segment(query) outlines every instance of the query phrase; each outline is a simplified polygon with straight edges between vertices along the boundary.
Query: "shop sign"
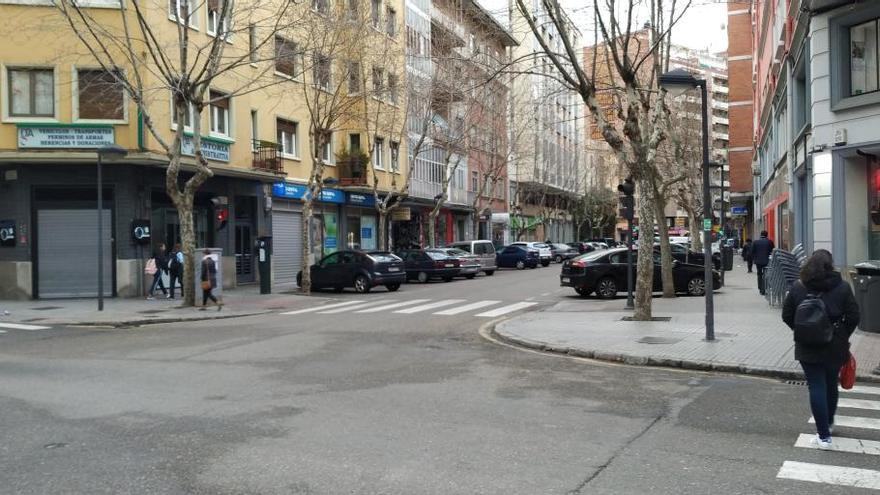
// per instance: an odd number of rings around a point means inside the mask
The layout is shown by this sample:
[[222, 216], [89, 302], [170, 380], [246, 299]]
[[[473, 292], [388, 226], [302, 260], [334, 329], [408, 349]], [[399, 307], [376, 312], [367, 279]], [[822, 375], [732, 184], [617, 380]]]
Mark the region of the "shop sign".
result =
[[[282, 182], [273, 184], [272, 192], [273, 196], [284, 198], [302, 200], [307, 198], [309, 194], [308, 187], [305, 185], [291, 183]], [[326, 188], [321, 191], [320, 201], [324, 202], [341, 204], [345, 203], [345, 195], [343, 191], [335, 189], [328, 189]]]
[[356, 193], [349, 192], [347, 195], [348, 203], [353, 205], [369, 207], [375, 206], [375, 196], [371, 193], [366, 194], [362, 193]]
[[[201, 137], [201, 150], [206, 159], [214, 161], [230, 162], [230, 144], [221, 141], [211, 140]], [[184, 136], [181, 145], [181, 154], [189, 156], [194, 156], [194, 148], [193, 141], [191, 136]]]
[[411, 209], [408, 207], [400, 207], [392, 211], [391, 219], [394, 221], [411, 221]]
[[2, 220], [0, 223], [0, 246], [9, 247], [15, 246], [16, 240], [15, 225], [15, 221], [11, 220]]
[[743, 216], [747, 214], [747, 207], [745, 206], [732, 206], [730, 210], [730, 215], [735, 216]]
[[361, 237], [362, 241], [368, 239], [372, 239], [373, 235], [373, 229], [368, 227], [362, 227], [361, 230]]
[[44, 125], [19, 125], [18, 130], [18, 148], [25, 148], [48, 149], [54, 148], [77, 149], [93, 149], [114, 144], [114, 128], [110, 126], [66, 126]]

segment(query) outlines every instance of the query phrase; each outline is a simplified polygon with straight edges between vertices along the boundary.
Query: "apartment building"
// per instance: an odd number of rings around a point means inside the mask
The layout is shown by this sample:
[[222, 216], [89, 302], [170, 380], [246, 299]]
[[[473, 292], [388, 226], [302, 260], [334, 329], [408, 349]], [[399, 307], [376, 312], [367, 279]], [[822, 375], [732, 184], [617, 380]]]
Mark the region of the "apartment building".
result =
[[[40, 0], [0, 0], [0, 167], [0, 220], [6, 233], [0, 250], [0, 298], [88, 297], [97, 295], [96, 150], [105, 145], [119, 145], [128, 151], [127, 157], [103, 166], [105, 296], [135, 296], [144, 294], [143, 262], [161, 242], [170, 247], [181, 239], [178, 214], [165, 192], [165, 171], [169, 160], [158, 140], [171, 141], [177, 125], [184, 125], [182, 179], [193, 171], [192, 120], [199, 118], [203, 153], [213, 174], [195, 195], [194, 216], [197, 245], [222, 251], [222, 279], [225, 287], [257, 281], [254, 241], [261, 237], [273, 238], [272, 276], [274, 284], [292, 284], [303, 262], [302, 207], [314, 155], [326, 162], [323, 191], [312, 224], [311, 238], [317, 257], [345, 246], [376, 248], [376, 218], [371, 173], [375, 173], [382, 191], [388, 191], [391, 176], [406, 173], [407, 158], [394, 115], [372, 118], [354, 109], [328, 127], [330, 142], [314, 153], [306, 97], [314, 91], [330, 92], [344, 86], [344, 98], [381, 99], [390, 115], [403, 106], [400, 75], [389, 68], [404, 67], [400, 0], [374, 0], [336, 5], [318, 1], [296, 6], [290, 26], [264, 32], [268, 23], [252, 24], [247, 10], [254, 2], [236, 2], [224, 55], [242, 62], [217, 79], [209, 94], [211, 102], [200, 115], [191, 111], [181, 123], [172, 114], [172, 92], [152, 67], [143, 68], [145, 95], [143, 107], [136, 105], [115, 79], [101, 69], [51, 3]], [[194, 53], [220, 32], [220, 2], [171, 1], [141, 4], [144, 20], [172, 62], [184, 28]], [[372, 25], [362, 46], [382, 46], [381, 60], [349, 50], [347, 56], [332, 57], [305, 38], [305, 28], [316, 15], [326, 20], [366, 18]], [[120, 10], [117, 0], [89, 0], [76, 2], [107, 32], [120, 32], [123, 14], [134, 25], [134, 9]], [[354, 175], [335, 164], [342, 150], [361, 147], [384, 165]], [[270, 80], [242, 90], [241, 81]], [[120, 62], [119, 71], [133, 71], [131, 66]], [[261, 3], [262, 8], [271, 10], [272, 3]]]

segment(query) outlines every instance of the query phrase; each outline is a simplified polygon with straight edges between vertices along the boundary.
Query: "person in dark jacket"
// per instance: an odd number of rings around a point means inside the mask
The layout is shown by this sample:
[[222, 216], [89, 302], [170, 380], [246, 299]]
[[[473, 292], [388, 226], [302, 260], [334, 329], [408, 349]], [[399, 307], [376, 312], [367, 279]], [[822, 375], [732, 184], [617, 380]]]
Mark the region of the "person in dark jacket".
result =
[[[170, 277], [169, 292], [168, 299], [174, 299], [176, 286], [181, 282], [184, 268], [184, 257], [180, 243], [176, 243], [172, 251], [168, 257], [168, 270]], [[182, 287], [181, 288], [181, 292], [183, 292]]]
[[743, 246], [741, 254], [743, 259], [747, 264], [748, 273], [752, 273], [753, 266], [752, 245], [752, 238], [747, 238]]
[[758, 240], [753, 242], [751, 250], [752, 259], [757, 269], [758, 286], [760, 294], [765, 295], [765, 286], [764, 273], [766, 268], [769, 263], [772, 252], [775, 247], [773, 241], [769, 239], [767, 231], [762, 231]]
[[818, 294], [825, 305], [828, 316], [834, 328], [832, 342], [822, 346], [809, 346], [795, 341], [795, 359], [801, 363], [809, 387], [810, 405], [817, 431], [816, 443], [820, 449], [831, 449], [831, 437], [838, 400], [838, 385], [840, 369], [849, 357], [849, 339], [859, 321], [859, 309], [851, 288], [833, 268], [833, 260], [830, 252], [821, 249], [814, 252], [801, 269], [800, 278], [792, 287], [784, 301], [782, 315], [783, 321], [794, 330], [795, 316], [798, 307], [808, 294]]
[[167, 272], [167, 266], [166, 247], [164, 243], [160, 243], [157, 248], [153, 253], [152, 258], [156, 268], [148, 293], [147, 298], [151, 300], [154, 299], [154, 293], [157, 288], [161, 289], [162, 293], [167, 297], [168, 293], [164, 284], [162, 277], [163, 272]]
[[211, 251], [207, 248], [204, 252], [205, 256], [201, 262], [201, 274], [200, 279], [202, 287], [203, 303], [201, 310], [206, 310], [208, 298], [217, 305], [218, 312], [222, 309], [223, 303], [218, 301], [217, 297], [212, 294], [212, 290], [217, 287], [217, 271], [216, 264], [211, 255]]

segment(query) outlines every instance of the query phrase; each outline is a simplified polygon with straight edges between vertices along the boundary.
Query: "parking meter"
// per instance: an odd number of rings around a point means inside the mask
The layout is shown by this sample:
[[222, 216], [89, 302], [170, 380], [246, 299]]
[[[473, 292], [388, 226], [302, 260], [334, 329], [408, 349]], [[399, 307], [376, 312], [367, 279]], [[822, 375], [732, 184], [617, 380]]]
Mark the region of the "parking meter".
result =
[[260, 283], [260, 294], [271, 294], [271, 237], [259, 237], [256, 242], [257, 260]]

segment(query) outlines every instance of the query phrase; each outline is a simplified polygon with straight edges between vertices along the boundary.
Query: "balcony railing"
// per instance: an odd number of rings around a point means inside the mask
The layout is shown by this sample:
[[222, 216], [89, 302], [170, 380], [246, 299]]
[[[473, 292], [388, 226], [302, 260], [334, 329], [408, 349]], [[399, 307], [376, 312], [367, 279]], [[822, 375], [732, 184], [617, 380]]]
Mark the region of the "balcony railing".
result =
[[267, 141], [255, 140], [252, 143], [252, 152], [253, 156], [252, 165], [254, 169], [279, 173], [283, 171], [283, 166], [279, 157], [280, 145], [276, 143]]

